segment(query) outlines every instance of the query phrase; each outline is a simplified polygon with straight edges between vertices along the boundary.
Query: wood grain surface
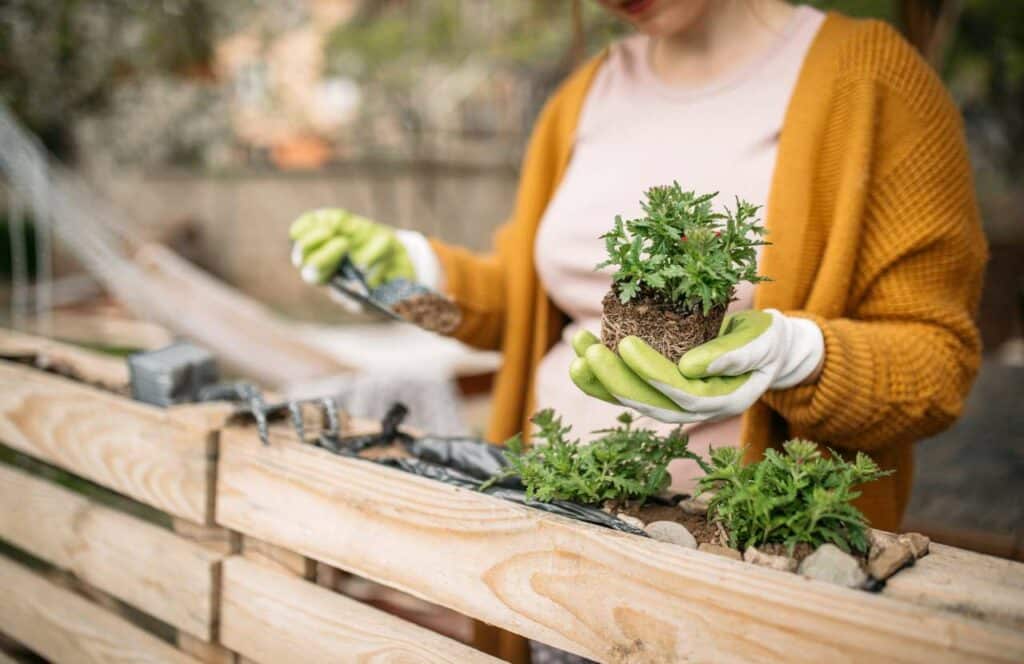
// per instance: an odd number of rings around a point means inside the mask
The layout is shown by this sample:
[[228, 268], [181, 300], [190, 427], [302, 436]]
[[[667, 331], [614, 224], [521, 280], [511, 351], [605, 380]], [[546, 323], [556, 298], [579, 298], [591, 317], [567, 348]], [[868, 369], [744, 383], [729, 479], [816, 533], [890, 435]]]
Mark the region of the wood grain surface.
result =
[[224, 584], [222, 630], [222, 642], [229, 648], [261, 663], [270, 664], [281, 662], [443, 662], [454, 664], [500, 661], [453, 640], [288, 574], [232, 556], [224, 563]]
[[[262, 446], [251, 429], [227, 429], [222, 432], [217, 504], [219, 523], [515, 632], [594, 659], [613, 662], [926, 661], [1020, 661], [1024, 656], [1024, 632], [1002, 625], [966, 600], [967, 609], [958, 612], [842, 588], [568, 520], [361, 461], [337, 456], [275, 433], [270, 446]], [[991, 579], [977, 579], [972, 593], [983, 593]]]
[[216, 441], [213, 433], [185, 418], [179, 419], [158, 408], [126, 399], [67, 379], [13, 363], [0, 361], [0, 442], [171, 514], [200, 523], [207, 523], [211, 518], [213, 466]]
[[216, 587], [219, 562], [223, 556], [182, 538], [167, 530], [95, 503], [68, 490], [10, 467], [0, 466], [0, 538], [59, 568], [71, 572], [87, 583], [179, 629], [204, 639], [212, 638], [216, 612]]
[[22, 566], [0, 557], [0, 575], [4, 596], [0, 604], [0, 625], [5, 633], [55, 664], [108, 664], [112, 662], [128, 662], [150, 664], [197, 664], [195, 660], [183, 654], [158, 638], [66, 589], [58, 587]]
[[42, 337], [0, 328], [0, 358], [19, 358], [30, 359], [39, 358], [43, 363], [56, 365], [71, 373], [82, 381], [116, 391], [127, 389], [129, 382], [129, 373], [126, 361], [94, 351]]

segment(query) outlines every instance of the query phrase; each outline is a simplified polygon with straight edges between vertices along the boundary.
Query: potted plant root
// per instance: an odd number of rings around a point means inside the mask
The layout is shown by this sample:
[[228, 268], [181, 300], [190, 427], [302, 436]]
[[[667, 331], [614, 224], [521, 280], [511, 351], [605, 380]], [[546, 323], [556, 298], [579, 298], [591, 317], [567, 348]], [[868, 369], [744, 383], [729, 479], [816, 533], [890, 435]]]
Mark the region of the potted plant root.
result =
[[683, 190], [677, 181], [671, 185], [651, 187], [645, 194], [642, 217], [628, 220], [616, 215], [613, 229], [604, 235], [608, 256], [597, 268], [615, 267], [612, 287], [603, 300], [601, 341], [613, 351], [624, 337], [636, 336], [675, 362], [687, 351], [715, 337], [738, 284], [744, 281], [755, 283], [766, 280], [757, 274], [757, 247], [763, 244], [764, 229], [757, 217], [758, 207], [737, 198], [735, 210], [716, 211], [712, 205], [717, 193], [700, 195]]

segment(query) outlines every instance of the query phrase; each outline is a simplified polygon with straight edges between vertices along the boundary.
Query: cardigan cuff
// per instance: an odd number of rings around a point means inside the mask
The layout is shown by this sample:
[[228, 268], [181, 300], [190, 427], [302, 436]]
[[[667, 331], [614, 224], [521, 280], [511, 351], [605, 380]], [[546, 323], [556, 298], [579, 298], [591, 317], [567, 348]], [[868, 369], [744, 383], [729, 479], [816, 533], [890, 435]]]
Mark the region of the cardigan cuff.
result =
[[842, 319], [829, 320], [806, 312], [796, 311], [785, 315], [813, 320], [822, 331], [825, 347], [824, 363], [818, 379], [814, 383], [783, 390], [765, 392], [762, 400], [788, 421], [793, 435], [805, 436], [820, 442], [845, 447], [855, 447], [856, 434], [871, 421], [876, 410], [873, 405], [874, 382], [878, 379], [872, 345], [869, 338], [856, 322]]

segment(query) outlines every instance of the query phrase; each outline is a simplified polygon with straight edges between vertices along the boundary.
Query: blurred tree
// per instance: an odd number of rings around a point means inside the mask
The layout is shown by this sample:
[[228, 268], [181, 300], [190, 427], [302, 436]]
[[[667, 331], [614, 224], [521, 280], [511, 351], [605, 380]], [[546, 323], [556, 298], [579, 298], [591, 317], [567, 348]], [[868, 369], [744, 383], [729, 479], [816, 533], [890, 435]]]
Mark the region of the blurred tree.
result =
[[191, 75], [207, 75], [214, 28], [236, 8], [240, 0], [166, 0], [162, 2], [138, 2], [131, 0], [6, 0], [0, 4], [0, 98], [56, 153], [66, 158], [73, 155], [69, 118], [78, 113], [103, 109], [116, 85], [127, 78], [168, 72]]

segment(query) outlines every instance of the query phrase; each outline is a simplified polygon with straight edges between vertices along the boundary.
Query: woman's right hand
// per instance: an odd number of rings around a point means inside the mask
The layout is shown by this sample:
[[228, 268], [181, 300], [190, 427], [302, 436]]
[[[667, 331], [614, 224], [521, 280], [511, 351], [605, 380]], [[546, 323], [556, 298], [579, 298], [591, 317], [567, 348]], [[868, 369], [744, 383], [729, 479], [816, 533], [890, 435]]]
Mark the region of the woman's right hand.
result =
[[414, 282], [418, 276], [406, 246], [393, 229], [342, 209], [321, 209], [305, 213], [292, 223], [289, 234], [293, 243], [292, 263], [301, 270], [302, 278], [309, 283], [323, 284], [330, 280], [346, 256], [362, 271], [371, 288], [400, 277]]

